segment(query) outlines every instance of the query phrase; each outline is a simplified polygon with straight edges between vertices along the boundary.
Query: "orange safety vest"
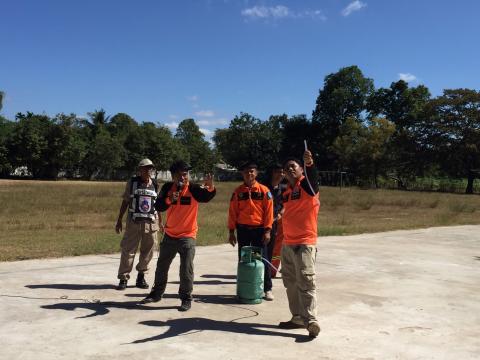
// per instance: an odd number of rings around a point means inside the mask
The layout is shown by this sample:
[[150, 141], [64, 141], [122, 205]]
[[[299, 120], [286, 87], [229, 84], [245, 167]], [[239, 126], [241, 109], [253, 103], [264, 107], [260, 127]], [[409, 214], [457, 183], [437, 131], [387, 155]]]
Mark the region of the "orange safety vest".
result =
[[232, 195], [229, 208], [228, 227], [231, 230], [235, 229], [238, 223], [239, 225], [257, 226], [271, 229], [273, 221], [273, 202], [271, 193], [267, 187], [255, 181], [251, 188], [244, 184], [237, 187]]
[[283, 199], [284, 213], [282, 218], [283, 232], [283, 245], [315, 245], [317, 238], [317, 219], [320, 206], [319, 193], [317, 192], [313, 196], [303, 189], [300, 183], [306, 177], [302, 176], [293, 187], [290, 185], [283, 195]]
[[172, 203], [170, 199], [171, 194], [177, 191], [177, 184], [172, 184], [171, 187], [166, 195], [162, 194], [161, 195], [164, 199], [164, 203], [168, 206], [165, 227], [165, 233], [171, 237], [178, 238], [190, 237], [195, 239], [198, 231], [197, 217], [198, 215], [198, 206], [199, 202], [191, 192], [191, 187], [196, 186], [195, 190], [205, 193], [211, 193], [204, 199], [199, 198], [200, 202], [208, 202], [215, 194], [215, 189], [208, 189], [187, 183], [182, 189], [176, 202]]

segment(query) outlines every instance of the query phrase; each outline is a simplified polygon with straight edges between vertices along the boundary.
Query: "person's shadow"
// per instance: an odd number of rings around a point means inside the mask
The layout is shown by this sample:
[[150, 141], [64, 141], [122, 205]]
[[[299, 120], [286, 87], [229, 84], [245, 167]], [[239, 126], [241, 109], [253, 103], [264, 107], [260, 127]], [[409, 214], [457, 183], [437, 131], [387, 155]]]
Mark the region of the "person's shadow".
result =
[[216, 274], [204, 274], [199, 277], [206, 278], [223, 279], [229, 279], [236, 280], [236, 275], [232, 275]]
[[221, 321], [198, 317], [191, 318], [182, 318], [163, 321], [152, 320], [140, 322], [139, 324], [158, 327], [168, 327], [168, 330], [161, 334], [147, 338], [135, 340], [130, 344], [139, 344], [153, 341], [166, 339], [177, 336], [183, 336], [194, 333], [208, 330], [217, 331], [222, 331], [234, 333], [254, 335], [273, 336], [292, 338], [297, 342], [305, 342], [310, 340], [309, 336], [270, 330], [268, 329], [278, 329], [276, 325], [253, 323], [246, 323], [227, 321]]
[[[236, 284], [236, 275], [212, 274], [206, 274], [199, 276], [202, 278], [209, 279], [213, 279], [211, 280], [194, 280], [194, 285], [210, 285], [231, 284]], [[177, 281], [171, 281], [169, 283], [174, 284], [178, 284], [181, 282]], [[234, 280], [232, 281], [224, 281], [226, 280]]]
[[114, 289], [117, 287], [112, 284], [34, 284], [30, 285], [25, 285], [25, 287], [32, 289], [50, 289], [71, 290], [99, 290]]
[[156, 306], [154, 307], [141, 305], [138, 301], [116, 302], [118, 301], [108, 301], [104, 302], [99, 301], [95, 302], [67, 302], [41, 306], [41, 308], [52, 310], [62, 310], [73, 311], [77, 309], [86, 309], [91, 311], [91, 313], [87, 315], [75, 317], [78, 319], [98, 316], [102, 316], [108, 314], [112, 308], [130, 310], [161, 310], [178, 309], [178, 306]]
[[[198, 281], [196, 280], [192, 283], [195, 285], [213, 285], [232, 284], [236, 284], [236, 281], [224, 281], [217, 279], [213, 280], [202, 280]], [[178, 281], [169, 281], [170, 284], [180, 284], [180, 282]]]

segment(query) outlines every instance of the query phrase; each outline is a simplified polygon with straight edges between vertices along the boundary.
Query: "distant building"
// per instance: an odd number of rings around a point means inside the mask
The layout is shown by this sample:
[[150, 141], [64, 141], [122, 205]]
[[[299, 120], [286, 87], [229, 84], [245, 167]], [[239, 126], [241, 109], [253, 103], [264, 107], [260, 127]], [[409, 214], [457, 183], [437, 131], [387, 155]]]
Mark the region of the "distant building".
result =
[[221, 162], [214, 165], [214, 175], [216, 180], [221, 181], [229, 181], [240, 180], [242, 179], [240, 174], [238, 171], [238, 169], [229, 165], [224, 162]]

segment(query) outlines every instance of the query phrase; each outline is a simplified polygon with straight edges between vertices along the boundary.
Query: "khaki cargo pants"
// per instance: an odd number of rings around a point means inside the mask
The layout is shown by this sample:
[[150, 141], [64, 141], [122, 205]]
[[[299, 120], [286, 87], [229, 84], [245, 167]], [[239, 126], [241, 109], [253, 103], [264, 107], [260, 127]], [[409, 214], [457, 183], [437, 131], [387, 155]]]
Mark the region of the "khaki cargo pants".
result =
[[124, 235], [120, 245], [121, 247], [121, 256], [118, 274], [118, 279], [129, 279], [132, 270], [136, 252], [140, 243], [140, 252], [139, 261], [135, 269], [140, 273], [144, 273], [148, 270], [148, 266], [153, 256], [154, 246], [157, 239], [157, 233], [159, 229], [158, 220], [152, 223], [144, 222], [134, 222], [130, 219], [127, 219], [126, 227]]
[[292, 321], [307, 326], [309, 323], [316, 322], [316, 301], [316, 276], [315, 272], [316, 248], [314, 245], [284, 245], [282, 248], [282, 254], [281, 258], [282, 266], [281, 270], [283, 283], [286, 288], [290, 311], [292, 315]]

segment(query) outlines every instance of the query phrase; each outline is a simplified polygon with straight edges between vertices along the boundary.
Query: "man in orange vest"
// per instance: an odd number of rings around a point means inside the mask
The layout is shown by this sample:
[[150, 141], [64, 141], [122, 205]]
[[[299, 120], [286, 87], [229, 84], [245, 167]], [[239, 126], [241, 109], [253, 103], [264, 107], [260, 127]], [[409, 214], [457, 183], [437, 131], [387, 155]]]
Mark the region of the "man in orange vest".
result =
[[194, 274], [193, 263], [195, 252], [195, 241], [198, 228], [197, 222], [198, 204], [209, 202], [216, 194], [212, 176], [207, 174], [204, 185], [190, 184], [188, 173], [190, 166], [182, 160], [173, 163], [170, 169], [173, 181], [165, 183], [159, 193], [155, 206], [158, 211], [166, 211], [165, 234], [160, 246], [160, 253], [157, 263], [154, 285], [149, 295], [141, 302], [145, 304], [160, 301], [166, 289], [169, 267], [178, 252], [180, 256], [180, 279], [179, 294], [181, 301], [180, 311], [188, 311], [191, 307]]
[[279, 327], [284, 329], [307, 328], [310, 338], [316, 338], [321, 330], [316, 317], [316, 277], [315, 270], [317, 231], [317, 218], [320, 205], [319, 196], [318, 177], [310, 150], [305, 150], [303, 158], [305, 166], [305, 174], [300, 161], [294, 158], [287, 159], [284, 163], [284, 169], [289, 185], [283, 196], [283, 204], [284, 208], [283, 223], [284, 240], [282, 250], [282, 279], [286, 288], [290, 311], [292, 315], [291, 321], [280, 322]]
[[[268, 252], [268, 244], [271, 238], [271, 231], [273, 220], [273, 203], [272, 196], [268, 188], [255, 180], [258, 174], [257, 165], [253, 162], [248, 162], [241, 167], [244, 183], [235, 189], [230, 201], [228, 222], [229, 236], [229, 242], [234, 247], [238, 240], [238, 258], [240, 259], [241, 248], [244, 246], [255, 246], [263, 249], [263, 257], [267, 258]], [[274, 299], [272, 291], [272, 282], [268, 264], [264, 261], [265, 268], [264, 277], [264, 299], [270, 301]]]

